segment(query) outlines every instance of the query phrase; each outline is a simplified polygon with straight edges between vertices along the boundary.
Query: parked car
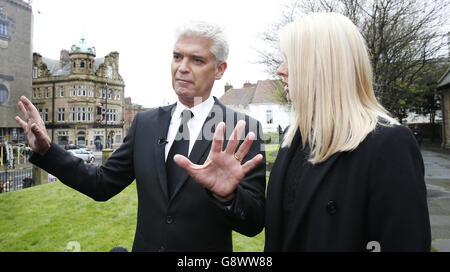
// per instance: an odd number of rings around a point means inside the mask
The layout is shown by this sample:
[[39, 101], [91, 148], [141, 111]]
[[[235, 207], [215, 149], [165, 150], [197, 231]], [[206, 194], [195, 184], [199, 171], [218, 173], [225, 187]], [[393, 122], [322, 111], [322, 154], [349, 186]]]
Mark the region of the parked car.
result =
[[92, 163], [95, 161], [95, 157], [92, 152], [86, 151], [87, 150], [77, 149], [71, 149], [67, 151], [69, 152], [73, 155], [84, 160], [86, 162]]
[[70, 145], [66, 145], [64, 148], [67, 150], [72, 150], [81, 149], [81, 147], [77, 145], [71, 144]]

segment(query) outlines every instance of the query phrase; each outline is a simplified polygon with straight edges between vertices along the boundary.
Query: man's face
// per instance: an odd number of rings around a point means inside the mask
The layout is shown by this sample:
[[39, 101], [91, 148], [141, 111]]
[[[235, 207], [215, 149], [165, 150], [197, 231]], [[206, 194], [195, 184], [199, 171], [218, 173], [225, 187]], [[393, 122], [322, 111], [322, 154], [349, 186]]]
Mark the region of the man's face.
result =
[[189, 107], [194, 106], [194, 97], [201, 97], [203, 102], [209, 97], [215, 80], [220, 80], [227, 66], [226, 62], [220, 63], [215, 69], [215, 57], [210, 50], [213, 44], [213, 40], [204, 37], [188, 36], [181, 36], [174, 46], [173, 55], [171, 66], [172, 78], [172, 85], [180, 101], [185, 105]]

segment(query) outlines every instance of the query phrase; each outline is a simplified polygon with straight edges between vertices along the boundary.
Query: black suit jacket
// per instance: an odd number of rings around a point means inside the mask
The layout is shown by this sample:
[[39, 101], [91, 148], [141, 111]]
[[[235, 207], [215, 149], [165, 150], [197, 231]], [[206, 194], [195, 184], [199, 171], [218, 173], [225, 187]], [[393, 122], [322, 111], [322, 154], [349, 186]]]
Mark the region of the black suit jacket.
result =
[[[138, 219], [133, 247], [133, 251], [232, 251], [231, 230], [250, 236], [258, 234], [264, 226], [265, 198], [265, 160], [246, 175], [237, 188], [235, 198], [230, 205], [225, 205], [215, 200], [211, 193], [196, 182], [186, 172], [171, 198], [168, 197], [165, 161], [165, 142], [174, 105], [139, 113], [135, 118], [123, 144], [113, 153], [105, 164], [98, 168], [87, 164], [52, 143], [50, 150], [42, 157], [34, 153], [30, 161], [57, 177], [65, 184], [98, 201], [105, 201], [119, 193], [135, 179], [138, 197]], [[228, 135], [232, 131], [238, 120], [244, 119], [247, 123], [245, 134], [252, 130], [257, 136], [243, 163], [260, 153], [264, 156], [261, 125], [256, 120], [227, 108], [215, 99], [215, 104], [203, 126], [203, 130], [192, 149], [189, 158], [193, 163], [202, 164], [208, 156], [215, 127], [221, 121], [226, 122]]]
[[[282, 218], [285, 175], [291, 159], [295, 152], [295, 148], [284, 148], [280, 150], [270, 176], [267, 192], [266, 208], [265, 251], [365, 251], [367, 246], [372, 249], [369, 242], [374, 241], [379, 243], [381, 251], [430, 251], [431, 235], [424, 177], [424, 167], [421, 153], [411, 132], [403, 126], [389, 127], [378, 125], [374, 132], [370, 133], [362, 143], [353, 151], [336, 153], [326, 161], [315, 166], [308, 173], [301, 184], [296, 187], [295, 195], [294, 210], [289, 218]], [[298, 132], [291, 146], [301, 146], [300, 134]]]

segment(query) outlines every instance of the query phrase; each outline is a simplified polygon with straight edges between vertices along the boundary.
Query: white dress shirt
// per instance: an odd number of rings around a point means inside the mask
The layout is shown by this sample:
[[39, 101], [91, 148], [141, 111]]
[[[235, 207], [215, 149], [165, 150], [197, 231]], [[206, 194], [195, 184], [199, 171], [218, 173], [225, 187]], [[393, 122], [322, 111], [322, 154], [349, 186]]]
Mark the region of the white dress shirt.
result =
[[189, 109], [193, 113], [193, 117], [187, 122], [190, 134], [189, 149], [188, 153], [189, 155], [201, 130], [205, 121], [213, 106], [215, 102], [211, 95], [208, 99], [197, 105], [191, 108], [189, 108], [184, 105], [179, 101], [177, 101], [176, 108], [172, 116], [169, 127], [167, 137], [168, 142], [165, 146], [165, 160], [167, 160], [168, 154], [175, 138], [179, 127], [181, 122], [181, 114], [185, 109]]

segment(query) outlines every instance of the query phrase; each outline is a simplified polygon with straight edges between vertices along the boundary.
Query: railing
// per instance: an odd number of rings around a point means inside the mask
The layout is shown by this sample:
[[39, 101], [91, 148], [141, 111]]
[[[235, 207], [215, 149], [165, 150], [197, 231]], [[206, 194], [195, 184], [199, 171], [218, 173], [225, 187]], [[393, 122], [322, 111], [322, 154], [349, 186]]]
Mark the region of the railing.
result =
[[10, 192], [30, 187], [34, 185], [32, 167], [31, 166], [27, 167], [14, 169], [8, 169], [8, 167], [1, 169], [0, 176], [0, 193]]

